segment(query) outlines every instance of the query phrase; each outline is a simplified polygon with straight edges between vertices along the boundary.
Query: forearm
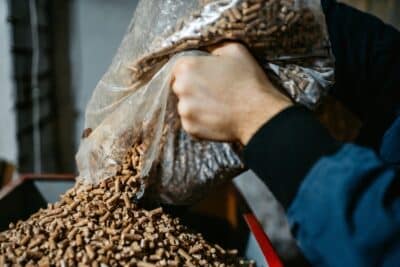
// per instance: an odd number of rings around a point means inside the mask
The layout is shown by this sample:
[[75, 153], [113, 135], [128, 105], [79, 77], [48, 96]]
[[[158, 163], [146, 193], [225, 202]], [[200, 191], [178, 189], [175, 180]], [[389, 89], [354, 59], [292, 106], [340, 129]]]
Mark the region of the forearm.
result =
[[283, 205], [287, 207], [294, 197], [299, 186], [307, 173], [317, 161], [321, 157], [335, 153], [341, 147], [341, 143], [338, 142], [331, 137], [326, 129], [321, 126], [321, 125], [310, 111], [303, 107], [297, 106], [293, 106], [281, 112], [271, 119], [258, 130], [244, 149], [244, 158], [247, 165], [261, 178], [265, 181]]

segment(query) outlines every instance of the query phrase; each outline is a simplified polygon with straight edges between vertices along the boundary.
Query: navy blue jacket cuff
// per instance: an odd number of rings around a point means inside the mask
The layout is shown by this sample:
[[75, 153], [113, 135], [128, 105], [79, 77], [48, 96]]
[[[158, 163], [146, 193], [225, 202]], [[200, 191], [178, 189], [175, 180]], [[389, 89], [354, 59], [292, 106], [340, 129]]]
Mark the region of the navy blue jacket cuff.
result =
[[341, 143], [332, 138], [327, 130], [321, 125], [312, 112], [301, 106], [293, 106], [284, 110], [271, 119], [256, 132], [244, 149], [243, 155], [245, 164], [257, 174], [267, 185], [284, 207], [287, 208], [295, 196], [300, 185], [307, 173], [318, 160], [323, 156], [335, 153], [341, 147]]

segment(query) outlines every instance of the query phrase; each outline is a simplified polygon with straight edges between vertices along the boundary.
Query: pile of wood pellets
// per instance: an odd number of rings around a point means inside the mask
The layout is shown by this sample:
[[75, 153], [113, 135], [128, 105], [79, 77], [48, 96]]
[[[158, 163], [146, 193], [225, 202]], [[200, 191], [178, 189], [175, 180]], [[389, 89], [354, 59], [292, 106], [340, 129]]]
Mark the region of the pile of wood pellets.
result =
[[[116, 175], [103, 181], [99, 184], [89, 186], [79, 182], [62, 196], [59, 201], [39, 211], [26, 220], [11, 224], [8, 230], [0, 234], [0, 266], [37, 266], [41, 267], [54, 266], [90, 266], [94, 267], [121, 266], [153, 267], [162, 266], [214, 266], [218, 267], [239, 266], [253, 266], [253, 262], [245, 261], [239, 257], [236, 250], [227, 250], [217, 245], [206, 242], [201, 234], [194, 233], [181, 224], [178, 218], [174, 218], [163, 212], [162, 207], [146, 211], [136, 200], [137, 193], [141, 190], [142, 181], [140, 176], [141, 158], [146, 148], [141, 144], [136, 144], [127, 153]], [[196, 49], [214, 44], [223, 40], [235, 40], [243, 42], [255, 51], [262, 51], [262, 56], [270, 60], [285, 55], [306, 55], [320, 48], [326, 48], [323, 30], [312, 11], [306, 8], [295, 8], [295, 0], [242, 0], [240, 4], [230, 8], [217, 20], [192, 36], [176, 39], [174, 34], [179, 33], [186, 26], [202, 16], [202, 11], [193, 13], [185, 20], [179, 21], [173, 31], [160, 48], [138, 60], [131, 68], [133, 81], [139, 80], [159, 64], [169, 59], [173, 54], [189, 49]], [[307, 77], [299, 76], [300, 69], [288, 69], [280, 78], [284, 80], [293, 80], [298, 90], [304, 90], [308, 84]], [[205, 0], [206, 4], [213, 4]]]
[[218, 245], [206, 242], [201, 234], [191, 232], [181, 224], [178, 218], [174, 218], [163, 212], [162, 208], [147, 210], [143, 209], [135, 200], [135, 195], [140, 186], [139, 175], [136, 166], [140, 166], [140, 157], [144, 152], [143, 146], [139, 145], [131, 149], [125, 157], [122, 165], [116, 176], [103, 181], [98, 186], [90, 186], [79, 183], [62, 195], [59, 201], [35, 213], [27, 220], [18, 222], [10, 225], [8, 230], [0, 234], [0, 266], [37, 266], [41, 267], [52, 266], [91, 266], [95, 267], [120, 266], [154, 267], [159, 266], [253, 266], [252, 262], [245, 261], [239, 258], [236, 250], [226, 250]]

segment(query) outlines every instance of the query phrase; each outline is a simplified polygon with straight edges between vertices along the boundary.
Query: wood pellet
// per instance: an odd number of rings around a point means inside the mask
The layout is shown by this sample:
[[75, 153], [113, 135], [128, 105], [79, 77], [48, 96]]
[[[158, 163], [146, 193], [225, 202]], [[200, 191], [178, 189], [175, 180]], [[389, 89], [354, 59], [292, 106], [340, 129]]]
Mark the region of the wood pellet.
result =
[[[41, 209], [27, 220], [18, 222], [10, 225], [7, 231], [0, 233], [0, 266], [37, 266], [41, 267], [54, 266], [89, 266], [93, 267], [122, 266], [152, 267], [167, 266], [250, 266], [254, 263], [244, 261], [238, 257], [237, 252], [227, 253], [220, 246], [208, 243], [200, 234], [193, 233], [180, 223], [179, 218], [174, 218], [165, 213], [161, 207], [150, 210], [143, 209], [134, 200], [136, 192], [141, 185], [139, 177], [141, 157], [146, 149], [144, 145], [140, 144], [134, 146], [126, 155], [119, 171], [116, 176], [103, 181], [98, 185], [85, 185], [79, 182], [62, 196], [58, 202], [51, 204], [45, 209]], [[124, 170], [128, 170], [130, 174], [125, 174]]]
[[[0, 266], [90, 266], [94, 267], [121, 266], [155, 267], [162, 266], [250, 266], [254, 264], [239, 258], [236, 250], [229, 250], [208, 242], [199, 234], [192, 233], [175, 218], [171, 217], [160, 208], [146, 210], [137, 203], [136, 194], [146, 182], [140, 173], [142, 155], [146, 152], [146, 142], [134, 144], [125, 156], [116, 175], [105, 180], [99, 184], [90, 186], [78, 183], [64, 194], [57, 203], [51, 204], [45, 209], [41, 209], [27, 220], [11, 224], [8, 230], [0, 234]], [[323, 29], [312, 11], [307, 8], [295, 8], [295, 0], [243, 0], [241, 4], [229, 9], [216, 21], [201, 30], [200, 34], [185, 37], [177, 41], [168, 37], [180, 31], [195, 20], [202, 17], [201, 10], [194, 13], [188, 18], [180, 20], [174, 28], [175, 32], [165, 36], [164, 46], [138, 60], [133, 66], [129, 66], [134, 82], [142, 78], [159, 64], [167, 60], [176, 53], [184, 50], [197, 49], [215, 44], [225, 40], [235, 40], [246, 44], [256, 56], [269, 61], [280, 61], [281, 57], [312, 54], [316, 51], [325, 51], [327, 47]], [[291, 91], [291, 96], [307, 89], [311, 79], [298, 67], [294, 65], [281, 70], [278, 77]], [[297, 63], [304, 66], [313, 64], [309, 58], [299, 58]], [[83, 139], [89, 137], [93, 129], [87, 128], [82, 135]], [[212, 1], [204, 0], [205, 4], [212, 4]]]
[[[158, 63], [167, 59], [179, 52], [191, 49], [200, 49], [220, 42], [224, 40], [233, 40], [242, 42], [262, 61], [279, 61], [289, 56], [305, 58], [297, 62], [303, 66], [312, 65], [305, 55], [321, 54], [328, 53], [327, 37], [321, 25], [311, 9], [307, 8], [297, 8], [295, 0], [244, 0], [223, 12], [225, 13], [211, 24], [203, 25], [200, 35], [191, 34], [182, 35], [176, 40], [187, 24], [195, 23], [202, 15], [202, 10], [196, 12], [185, 19], [180, 19], [175, 28], [175, 32], [168, 32], [164, 37], [163, 46], [153, 46], [151, 51], [128, 68], [132, 70], [133, 82], [139, 80]], [[282, 74], [277, 77], [281, 84], [290, 81], [295, 83], [292, 89], [295, 97], [307, 88], [308, 81], [299, 76], [295, 81], [292, 75]], [[228, 5], [231, 1], [219, 1], [219, 5]], [[202, 1], [204, 5], [212, 5], [214, 1]]]

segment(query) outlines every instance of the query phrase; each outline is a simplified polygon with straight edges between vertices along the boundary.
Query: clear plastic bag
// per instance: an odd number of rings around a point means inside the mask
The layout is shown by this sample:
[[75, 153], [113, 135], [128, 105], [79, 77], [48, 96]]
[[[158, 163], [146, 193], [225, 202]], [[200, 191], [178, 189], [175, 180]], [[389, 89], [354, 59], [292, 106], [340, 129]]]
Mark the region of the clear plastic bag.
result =
[[[182, 130], [176, 108], [176, 98], [170, 91], [170, 70], [176, 58], [187, 54], [204, 56], [205, 52], [197, 51], [181, 52], [197, 49], [226, 40], [236, 40], [246, 44], [272, 78], [296, 101], [312, 108], [333, 82], [333, 60], [329, 45], [323, 14], [318, 0], [219, 0], [209, 1], [187, 0], [143, 0], [138, 4], [134, 17], [118, 51], [110, 67], [97, 86], [87, 107], [86, 113], [85, 128], [90, 129], [90, 135], [82, 140], [76, 157], [80, 179], [90, 183], [97, 183], [118, 173], [123, 157], [132, 146], [139, 141], [146, 143], [140, 173], [143, 183], [143, 189], [148, 188], [162, 202], [178, 204], [189, 204], [205, 195], [211, 187], [233, 177], [243, 171], [244, 167], [235, 149], [235, 144], [195, 140]], [[221, 21], [229, 22], [229, 18], [236, 19], [237, 11], [246, 17], [246, 22], [241, 22], [242, 32], [238, 32], [232, 28], [221, 28]], [[311, 29], [316, 35], [309, 39], [301, 39], [302, 32], [297, 32], [306, 29], [309, 33]], [[260, 32], [254, 32], [255, 24], [254, 19], [265, 23], [257, 26]], [[275, 25], [279, 29], [276, 33], [270, 29]], [[268, 13], [271, 22], [265, 22], [265, 17]], [[255, 39], [258, 33], [266, 37]], [[280, 45], [279, 38], [287, 43]], [[291, 22], [294, 15], [297, 22]], [[293, 43], [290, 38], [298, 38]], [[254, 17], [254, 11], [259, 12]]]

